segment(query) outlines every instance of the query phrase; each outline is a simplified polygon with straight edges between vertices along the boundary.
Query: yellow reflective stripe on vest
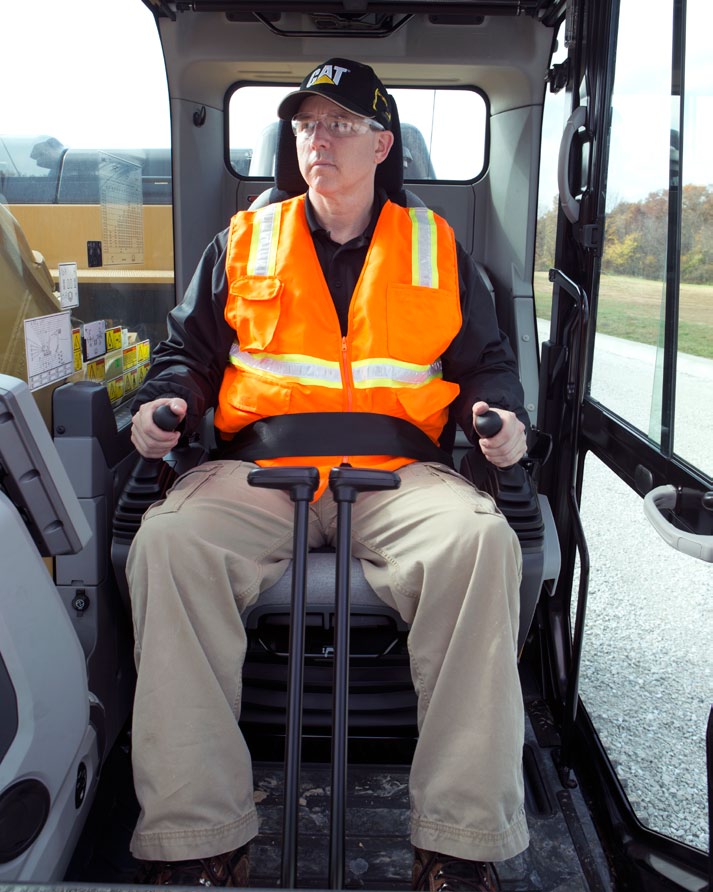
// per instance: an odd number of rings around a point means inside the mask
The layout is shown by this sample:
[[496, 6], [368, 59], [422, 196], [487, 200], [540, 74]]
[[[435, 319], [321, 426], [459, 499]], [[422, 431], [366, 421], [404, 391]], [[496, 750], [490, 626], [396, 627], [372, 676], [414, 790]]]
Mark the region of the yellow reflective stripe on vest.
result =
[[354, 385], [356, 389], [365, 389], [375, 387], [418, 387], [438, 378], [442, 378], [442, 364], [440, 359], [429, 365], [417, 365], [386, 358], [375, 358], [373, 359], [356, 361], [352, 365]]
[[[439, 288], [437, 245], [437, 227], [433, 213], [428, 207], [408, 208], [412, 223], [412, 284], [426, 287]], [[275, 271], [281, 208], [280, 202], [262, 208], [255, 212], [247, 270], [247, 275], [262, 276], [273, 276]]]
[[288, 378], [292, 381], [332, 388], [342, 387], [340, 364], [305, 355], [297, 354], [248, 353], [241, 350], [236, 341], [231, 347], [229, 356], [231, 364], [237, 367], [248, 368], [258, 373], [265, 373], [275, 377]]
[[254, 276], [271, 276], [275, 275], [275, 269], [281, 210], [280, 203], [267, 206], [256, 211], [253, 223], [251, 242], [246, 274]]
[[435, 288], [439, 287], [437, 247], [437, 227], [433, 213], [429, 208], [423, 207], [408, 208], [412, 223], [412, 284]]

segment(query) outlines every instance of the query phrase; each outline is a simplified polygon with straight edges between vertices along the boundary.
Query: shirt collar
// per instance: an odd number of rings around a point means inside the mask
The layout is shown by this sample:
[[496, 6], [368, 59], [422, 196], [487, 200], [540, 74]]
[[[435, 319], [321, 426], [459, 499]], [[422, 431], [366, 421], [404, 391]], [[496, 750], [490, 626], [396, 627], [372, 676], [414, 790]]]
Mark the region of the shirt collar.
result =
[[[375, 191], [375, 197], [372, 209], [370, 221], [362, 234], [358, 238], [370, 242], [382, 209], [387, 200], [386, 192], [378, 187]], [[310, 201], [308, 193], [305, 197], [305, 210], [307, 222], [310, 230], [313, 236], [319, 234], [329, 237], [327, 232], [318, 222]]]

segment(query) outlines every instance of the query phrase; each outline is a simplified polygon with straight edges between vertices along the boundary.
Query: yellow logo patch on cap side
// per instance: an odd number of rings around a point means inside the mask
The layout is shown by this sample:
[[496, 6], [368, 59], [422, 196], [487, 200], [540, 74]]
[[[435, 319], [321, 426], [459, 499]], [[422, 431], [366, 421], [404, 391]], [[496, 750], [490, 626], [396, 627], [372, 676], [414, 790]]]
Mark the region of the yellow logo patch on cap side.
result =
[[379, 104], [382, 103], [384, 107], [383, 109], [383, 113], [387, 120], [387, 121], [391, 121], [391, 114], [388, 101], [377, 87], [374, 92], [374, 97], [372, 105], [374, 112], [378, 114], [379, 110]]

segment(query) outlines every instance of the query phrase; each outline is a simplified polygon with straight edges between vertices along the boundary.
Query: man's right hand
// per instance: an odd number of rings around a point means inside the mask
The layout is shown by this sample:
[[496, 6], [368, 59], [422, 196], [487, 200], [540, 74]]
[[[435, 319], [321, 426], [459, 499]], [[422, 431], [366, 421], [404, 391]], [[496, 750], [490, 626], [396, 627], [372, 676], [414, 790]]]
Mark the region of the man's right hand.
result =
[[159, 398], [142, 405], [133, 417], [132, 422], [131, 439], [134, 446], [142, 457], [155, 460], [163, 457], [175, 446], [181, 435], [179, 431], [166, 431], [157, 426], [154, 422], [153, 417], [154, 412], [159, 406], [168, 404], [172, 412], [181, 420], [185, 417], [187, 410], [187, 403], [181, 398], [174, 397], [170, 398]]

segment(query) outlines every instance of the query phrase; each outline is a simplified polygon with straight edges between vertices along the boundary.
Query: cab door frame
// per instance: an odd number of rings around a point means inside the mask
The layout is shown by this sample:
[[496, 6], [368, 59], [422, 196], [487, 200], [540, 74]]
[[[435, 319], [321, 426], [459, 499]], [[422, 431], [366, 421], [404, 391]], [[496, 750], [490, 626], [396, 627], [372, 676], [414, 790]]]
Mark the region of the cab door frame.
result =
[[[674, 454], [672, 436], [674, 422], [681, 205], [672, 165], [669, 184], [670, 203], [667, 266], [661, 438], [658, 445], [590, 394], [592, 376], [603, 242], [612, 106], [620, 1], [579, 0], [568, 7], [565, 40], [569, 42], [567, 90], [577, 125], [566, 150], [567, 188], [573, 193], [575, 206], [559, 212], [553, 286], [551, 338], [543, 344], [538, 427], [554, 439], [553, 454], [541, 470], [540, 489], [550, 499], [560, 539], [563, 566], [552, 598], [542, 600], [540, 612], [541, 647], [539, 654], [546, 699], [562, 732], [559, 765], [562, 780], [574, 784], [573, 766], [579, 780], [598, 792], [591, 802], [625, 888], [662, 889], [694, 888], [683, 883], [711, 881], [710, 857], [698, 850], [648, 829], [636, 816], [579, 693], [579, 674], [590, 567], [585, 528], [579, 515], [585, 458], [591, 452], [641, 498], [655, 487], [668, 484], [704, 491], [712, 489], [709, 477]], [[685, 0], [673, 0], [672, 94], [683, 98], [682, 65], [685, 58]], [[576, 616], [572, 619], [572, 606], [576, 601]], [[581, 181], [570, 172], [581, 171]]]

